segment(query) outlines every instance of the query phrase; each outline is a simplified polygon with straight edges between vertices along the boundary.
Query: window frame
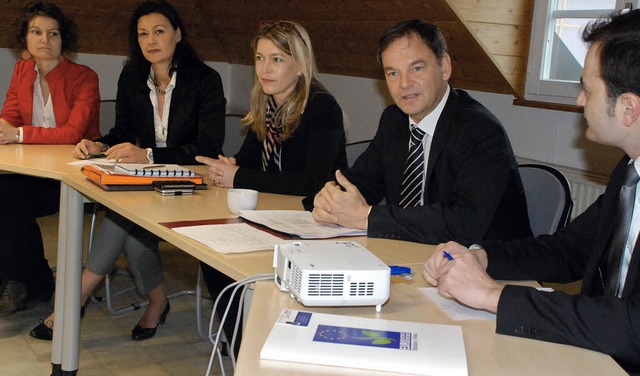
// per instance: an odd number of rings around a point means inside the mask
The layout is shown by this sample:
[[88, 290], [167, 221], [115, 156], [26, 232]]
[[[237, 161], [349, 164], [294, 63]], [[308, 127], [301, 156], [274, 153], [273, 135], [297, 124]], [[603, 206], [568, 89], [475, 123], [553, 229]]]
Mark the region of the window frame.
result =
[[640, 0], [616, 0], [616, 9], [602, 10], [552, 10], [557, 8], [558, 0], [535, 0], [529, 54], [525, 87], [525, 100], [565, 104], [574, 104], [580, 91], [580, 82], [575, 82], [543, 79], [541, 75], [549, 61], [548, 45], [546, 41], [548, 36], [555, 32], [555, 20], [559, 18], [596, 18], [609, 15], [613, 12], [626, 8], [637, 9], [640, 5]]

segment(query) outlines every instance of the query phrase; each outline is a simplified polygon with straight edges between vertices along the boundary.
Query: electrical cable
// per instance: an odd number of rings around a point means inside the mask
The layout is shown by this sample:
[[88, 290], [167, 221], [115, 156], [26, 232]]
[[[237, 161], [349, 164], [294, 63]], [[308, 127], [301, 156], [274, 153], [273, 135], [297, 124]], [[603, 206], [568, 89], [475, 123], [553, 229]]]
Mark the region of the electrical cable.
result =
[[[231, 340], [231, 348], [229, 352], [233, 367], [235, 368], [235, 360], [234, 347], [242, 311], [244, 297], [247, 286], [261, 280], [270, 280], [274, 278], [274, 273], [264, 273], [254, 275], [230, 284], [223, 289], [217, 297], [214, 303], [210, 320], [208, 337], [211, 343], [214, 345], [208, 365], [206, 376], [211, 374], [213, 362], [217, 352], [220, 358], [221, 371], [223, 375], [226, 375], [222, 365], [222, 361], [218, 347], [223, 333], [223, 327], [235, 295], [240, 288], [243, 288], [239, 305], [238, 314], [236, 317], [236, 323], [234, 327], [234, 333]], [[229, 301], [219, 324], [217, 333], [214, 340], [213, 325], [218, 305], [223, 294], [233, 288]]]

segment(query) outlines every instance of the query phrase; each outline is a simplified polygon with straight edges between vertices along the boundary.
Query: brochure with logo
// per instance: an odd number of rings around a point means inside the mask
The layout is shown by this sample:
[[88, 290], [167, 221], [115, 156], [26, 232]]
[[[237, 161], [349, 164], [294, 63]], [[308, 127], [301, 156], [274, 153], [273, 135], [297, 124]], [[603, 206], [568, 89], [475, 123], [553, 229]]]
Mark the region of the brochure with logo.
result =
[[397, 321], [326, 314], [288, 309], [284, 309], [269, 335], [260, 353], [261, 359], [345, 367], [421, 375], [468, 375], [467, 363], [461, 326]]

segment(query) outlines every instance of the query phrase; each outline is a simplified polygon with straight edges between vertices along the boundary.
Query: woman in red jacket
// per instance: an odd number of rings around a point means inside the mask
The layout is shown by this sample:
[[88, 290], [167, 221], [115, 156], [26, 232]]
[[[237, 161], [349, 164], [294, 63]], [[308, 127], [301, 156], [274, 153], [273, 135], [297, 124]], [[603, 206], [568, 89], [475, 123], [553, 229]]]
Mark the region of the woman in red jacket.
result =
[[[50, 3], [37, 2], [26, 6], [18, 23], [17, 39], [23, 57], [16, 64], [0, 117], [0, 145], [16, 143], [74, 144], [84, 138], [95, 139], [99, 137], [99, 110], [100, 100], [97, 74], [88, 67], [76, 64], [66, 59], [62, 53], [75, 49], [77, 37], [74, 23], [63, 14], [58, 7]], [[0, 176], [0, 197], [6, 198], [0, 208], [0, 238], [4, 240], [0, 251], [0, 315], [9, 314], [31, 307], [35, 301], [51, 297], [54, 288], [53, 275], [45, 258], [40, 230], [36, 221], [37, 217], [56, 213], [59, 208], [60, 183], [54, 180], [18, 175], [6, 174]]]

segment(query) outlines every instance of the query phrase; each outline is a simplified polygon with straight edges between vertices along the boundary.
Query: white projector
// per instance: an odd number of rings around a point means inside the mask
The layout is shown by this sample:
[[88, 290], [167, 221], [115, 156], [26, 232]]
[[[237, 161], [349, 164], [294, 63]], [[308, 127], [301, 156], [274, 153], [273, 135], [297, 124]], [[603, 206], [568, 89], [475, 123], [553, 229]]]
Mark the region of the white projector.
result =
[[317, 240], [315, 241], [291, 241], [279, 243], [275, 245], [273, 266], [275, 270], [275, 282], [281, 291], [288, 291], [301, 303], [306, 306], [356, 306], [375, 305], [377, 313], [388, 299], [390, 291], [390, 268], [383, 262], [369, 251], [355, 242]]

